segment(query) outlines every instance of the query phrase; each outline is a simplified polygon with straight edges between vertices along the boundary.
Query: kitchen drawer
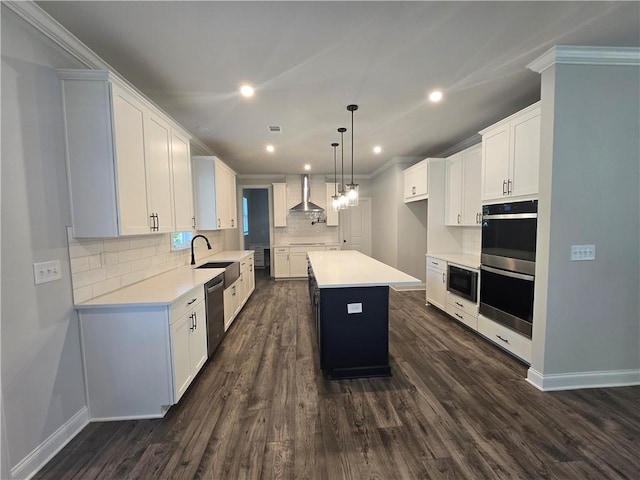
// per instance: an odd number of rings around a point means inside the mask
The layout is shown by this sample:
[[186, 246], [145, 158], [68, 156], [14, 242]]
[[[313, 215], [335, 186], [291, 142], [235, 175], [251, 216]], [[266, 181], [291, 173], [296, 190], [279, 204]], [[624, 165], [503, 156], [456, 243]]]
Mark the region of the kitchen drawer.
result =
[[474, 330], [478, 330], [478, 319], [477, 314], [473, 315], [456, 307], [456, 306], [450, 303], [447, 303], [446, 308], [446, 313], [453, 317], [455, 319], [463, 323]]
[[289, 252], [292, 254], [306, 254], [309, 249], [313, 247], [307, 246], [292, 246], [290, 247], [289, 248]]
[[327, 245], [326, 248], [327, 251], [337, 251], [341, 250], [340, 246], [338, 245]]
[[288, 254], [289, 252], [289, 247], [274, 247], [274, 254]]
[[478, 331], [484, 336], [500, 347], [506, 350], [530, 364], [531, 360], [532, 343], [530, 339], [512, 330], [481, 315], [478, 315]]
[[437, 258], [438, 257], [427, 256], [427, 266], [428, 266], [445, 270], [447, 266], [447, 261]]
[[447, 304], [447, 308], [450, 303], [451, 306], [471, 315], [477, 317], [479, 312], [478, 304], [474, 303], [467, 299], [447, 291], [447, 297], [446, 295]]
[[186, 313], [190, 313], [200, 302], [204, 301], [205, 296], [204, 287], [205, 286], [201, 285], [193, 289], [170, 305], [171, 311], [170, 322], [172, 323], [177, 320]]

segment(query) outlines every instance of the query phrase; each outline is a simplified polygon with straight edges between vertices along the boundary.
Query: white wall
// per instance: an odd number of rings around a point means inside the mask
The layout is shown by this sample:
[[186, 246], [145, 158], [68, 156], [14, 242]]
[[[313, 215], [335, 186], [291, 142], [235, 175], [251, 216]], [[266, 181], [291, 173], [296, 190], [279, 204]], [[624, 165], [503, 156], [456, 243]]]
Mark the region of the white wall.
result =
[[[625, 372], [640, 372], [640, 144], [638, 139], [640, 130], [640, 69], [636, 66], [556, 65], [542, 72], [542, 126], [537, 263], [534, 315], [532, 374], [548, 377], [558, 375], [571, 384], [572, 375], [589, 372], [596, 383], [623, 377]], [[571, 244], [596, 244], [596, 261], [569, 262]]]
[[[58, 50], [47, 45], [42, 38], [3, 5], [1, 15], [1, 73], [2, 239], [1, 264], [2, 312], [0, 329], [1, 335], [3, 419], [7, 438], [2, 437], [9, 469], [14, 467], [62, 426], [85, 408], [77, 316], [73, 308], [66, 228], [70, 221], [65, 169], [60, 84], [53, 68], [79, 68], [76, 64]], [[32, 263], [59, 258], [62, 266], [62, 280], [34, 286]]]

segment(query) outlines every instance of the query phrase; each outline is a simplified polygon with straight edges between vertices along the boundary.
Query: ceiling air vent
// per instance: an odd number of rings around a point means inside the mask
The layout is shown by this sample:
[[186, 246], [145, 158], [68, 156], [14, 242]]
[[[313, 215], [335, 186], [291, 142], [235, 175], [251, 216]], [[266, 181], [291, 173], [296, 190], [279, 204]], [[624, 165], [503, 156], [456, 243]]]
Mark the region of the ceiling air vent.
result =
[[276, 125], [269, 125], [268, 128], [269, 133], [277, 134], [281, 134], [282, 132], [282, 130], [280, 126]]

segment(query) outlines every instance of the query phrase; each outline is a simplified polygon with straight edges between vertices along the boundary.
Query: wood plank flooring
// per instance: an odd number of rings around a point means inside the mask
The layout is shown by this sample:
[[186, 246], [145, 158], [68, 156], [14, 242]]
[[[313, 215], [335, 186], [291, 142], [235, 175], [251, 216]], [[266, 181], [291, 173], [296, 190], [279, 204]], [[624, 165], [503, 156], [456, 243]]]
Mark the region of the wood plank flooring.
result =
[[90, 424], [41, 470], [36, 479], [130, 479], [329, 479], [640, 479], [640, 387], [541, 393], [525, 382], [526, 367], [432, 307], [424, 306], [424, 292], [390, 292], [390, 352], [393, 377], [384, 378], [330, 381], [320, 374], [306, 281], [274, 282], [258, 271], [257, 288], [228, 333], [216, 356], [209, 361], [178, 405], [171, 408], [164, 419]]

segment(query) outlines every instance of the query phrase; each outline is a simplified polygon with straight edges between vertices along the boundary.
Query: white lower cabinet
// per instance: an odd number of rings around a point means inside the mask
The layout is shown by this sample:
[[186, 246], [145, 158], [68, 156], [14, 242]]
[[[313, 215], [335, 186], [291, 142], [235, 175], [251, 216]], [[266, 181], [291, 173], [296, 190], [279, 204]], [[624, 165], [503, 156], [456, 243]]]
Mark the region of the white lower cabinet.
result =
[[446, 293], [446, 313], [473, 329], [477, 331], [478, 313], [478, 304], [458, 296], [448, 291]]
[[447, 262], [434, 257], [427, 257], [426, 276], [426, 302], [435, 306], [442, 310], [446, 310], [446, 302], [447, 284], [446, 280], [447, 270]]
[[96, 421], [162, 417], [171, 405], [177, 403], [206, 361], [207, 357], [206, 340], [206, 318], [204, 303], [204, 287], [200, 285], [181, 297], [170, 305], [146, 306], [120, 306], [78, 309], [79, 317], [83, 363], [90, 420]]
[[524, 336], [512, 330], [481, 315], [478, 315], [478, 332], [497, 345], [525, 361], [530, 364], [531, 362], [532, 343], [530, 338]]
[[253, 253], [240, 260], [240, 276], [232, 285], [225, 288], [223, 295], [224, 307], [224, 328], [226, 332], [242, 308], [245, 304], [255, 288], [255, 282], [254, 259]]
[[273, 275], [276, 279], [279, 278], [286, 278], [290, 276], [289, 271], [290, 273], [289, 247], [274, 247], [273, 264]]
[[223, 294], [224, 304], [224, 327], [225, 333], [231, 325], [235, 317], [238, 308], [239, 302], [238, 300], [239, 296], [239, 289], [240, 279], [238, 279], [230, 286], [225, 289]]

